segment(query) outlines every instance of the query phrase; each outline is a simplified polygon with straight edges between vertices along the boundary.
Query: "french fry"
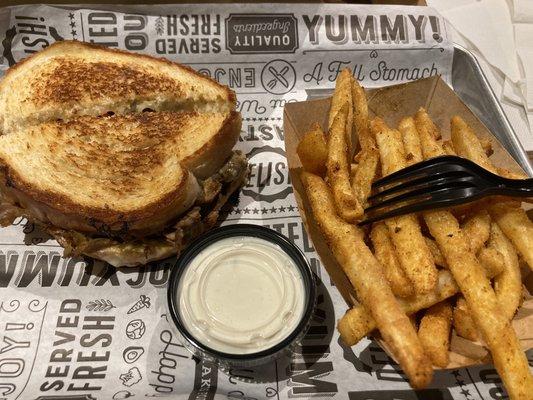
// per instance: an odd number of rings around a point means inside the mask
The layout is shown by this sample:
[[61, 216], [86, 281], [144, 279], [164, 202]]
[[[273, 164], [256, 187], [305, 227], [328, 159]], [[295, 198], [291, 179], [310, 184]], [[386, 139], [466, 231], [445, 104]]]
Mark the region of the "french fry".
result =
[[441, 156], [446, 154], [440, 145], [435, 141], [440, 137], [440, 133], [438, 129], [430, 118], [425, 109], [420, 108], [415, 115], [415, 122], [417, 130], [419, 134], [422, 153], [425, 159]]
[[[460, 292], [460, 290], [449, 270], [440, 270], [438, 274], [438, 281], [435, 289], [428, 293], [407, 298], [399, 298], [398, 301], [405, 313], [410, 315], [440, 302]], [[338, 323], [338, 327], [341, 337], [346, 344], [351, 346], [357, 343], [363, 338], [372, 332], [376, 327], [376, 323], [366, 307], [359, 305], [348, 310]], [[489, 274], [488, 278], [493, 278]]]
[[486, 145], [482, 144], [487, 141], [479, 138], [468, 124], [458, 116], [454, 116], [451, 121], [452, 135], [452, 140], [460, 156], [467, 158], [486, 169], [496, 174], [499, 174], [510, 179], [524, 179], [528, 176], [522, 173], [512, 172], [505, 169], [495, 167], [490, 160], [485, 149]]
[[328, 123], [328, 132], [332, 128], [335, 118], [340, 110], [346, 105], [348, 107], [347, 112], [347, 116], [344, 122], [346, 126], [344, 130], [348, 147], [348, 151], [350, 155], [350, 160], [353, 153], [353, 145], [352, 141], [353, 129], [353, 110], [352, 87], [353, 78], [350, 70], [347, 68], [341, 71], [337, 78], [334, 93], [331, 100]]
[[[411, 214], [388, 219], [385, 222], [388, 228], [401, 265], [406, 275], [413, 284], [416, 293], [427, 293], [435, 287], [437, 280], [437, 270], [432, 260], [430, 251], [422, 235], [416, 215]], [[380, 155], [383, 177], [405, 167], [406, 161], [400, 132], [389, 128], [380, 118], [375, 118], [371, 123], [371, 129], [376, 139]]]
[[435, 241], [430, 238], [426, 237], [424, 237], [424, 238], [432, 256], [434, 263], [439, 266], [447, 268], [447, 263], [438, 246], [435, 242]]
[[450, 269], [467, 302], [474, 321], [491, 352], [494, 364], [511, 397], [518, 399], [527, 399], [533, 391], [533, 381], [526, 358], [520, 347], [516, 334], [502, 312], [495, 294], [482, 268], [471, 251], [456, 219], [447, 211], [434, 211], [424, 213], [424, 217], [432, 235], [436, 240], [448, 263]]
[[[477, 257], [482, 266], [485, 271], [487, 277], [494, 277], [501, 273], [504, 269], [504, 263], [503, 256], [492, 246], [488, 247], [483, 247], [478, 253]], [[433, 239], [425, 237], [426, 242], [434, 260], [435, 264], [444, 268], [448, 268], [447, 263], [438, 246]]]
[[[491, 216], [497, 223], [506, 236], [508, 237], [529, 266], [533, 271], [533, 224], [529, 219], [526, 213], [523, 209], [514, 206], [507, 203], [503, 202], [489, 205], [488, 209]], [[467, 158], [493, 173], [498, 173], [498, 171], [492, 164], [485, 153], [478, 138], [470, 127], [459, 117], [456, 116], [452, 118], [452, 140], [460, 156]]]
[[[489, 246], [482, 249], [478, 255], [478, 259], [484, 268], [488, 276], [495, 276], [494, 283], [494, 289], [502, 312], [509, 322], [511, 321], [522, 299], [521, 278], [517, 254], [513, 246], [500, 229], [497, 224], [492, 223], [490, 227], [490, 239]], [[453, 314], [457, 321], [453, 320], [458, 335], [474, 341], [479, 340], [479, 335], [470, 315], [464, 299], [459, 298]]]
[[417, 332], [418, 329], [418, 324], [417, 319], [415, 314], [413, 314], [409, 316], [409, 319], [413, 327]]
[[297, 146], [297, 153], [303, 166], [304, 170], [323, 176], [326, 172], [327, 150], [326, 136], [319, 124], [315, 122], [310, 131], [306, 133]]
[[398, 130], [399, 130], [401, 134], [405, 152], [406, 166], [408, 166], [422, 161], [423, 157], [421, 152], [420, 141], [416, 128], [414, 120], [412, 117], [406, 117], [401, 120], [398, 126]]
[[353, 176], [352, 186], [358, 197], [360, 203], [366, 205], [369, 196], [371, 192], [371, 185], [378, 172], [379, 154], [376, 148], [369, 148], [361, 151], [362, 155], [359, 159], [358, 167]]
[[489, 271], [487, 274], [492, 276], [496, 276], [500, 274], [505, 268], [505, 264], [503, 256], [493, 245], [490, 245], [481, 249], [477, 256], [478, 260], [487, 273]]
[[476, 255], [488, 240], [490, 235], [490, 216], [487, 211], [482, 209], [468, 217], [462, 228], [464, 235], [468, 238], [472, 252]]
[[457, 153], [461, 156], [469, 159], [485, 169], [497, 174], [497, 171], [490, 161], [480, 141], [472, 130], [460, 116], [454, 116], [451, 120], [451, 138]]
[[471, 316], [471, 315], [465, 300], [462, 296], [457, 299], [457, 301], [453, 311], [453, 325], [457, 335], [469, 340], [474, 341], [478, 341], [480, 338], [479, 333]]
[[450, 304], [446, 300], [429, 308], [425, 313], [421, 320], [418, 332], [419, 337], [423, 347], [434, 365], [442, 368], [446, 368], [449, 362], [449, 357], [450, 335], [452, 319], [452, 309]]
[[448, 155], [457, 155], [454, 148], [452, 143], [448, 140], [442, 142], [442, 146], [447, 156]]
[[494, 289], [502, 312], [507, 321], [511, 321], [515, 314], [522, 300], [522, 289], [521, 274], [517, 254], [512, 244], [507, 238], [497, 224], [491, 223], [491, 235], [490, 242], [503, 258], [504, 262], [504, 270], [494, 278]]
[[517, 172], [508, 170], [508, 169], [496, 167], [497, 171], [499, 175], [505, 178], [518, 180], [519, 179], [525, 179], [530, 178], [525, 173], [521, 172]]
[[385, 276], [391, 287], [393, 293], [399, 297], [408, 297], [414, 295], [414, 287], [405, 274], [398, 261], [394, 246], [391, 240], [387, 226], [382, 222], [373, 225], [370, 235], [376, 258], [383, 267]]
[[[490, 241], [487, 247], [481, 249], [477, 257], [484, 269], [488, 277], [494, 276], [494, 289], [503, 313], [510, 321], [514, 315], [522, 299], [521, 288], [521, 278], [517, 255], [515, 249], [496, 224], [492, 223], [490, 226]], [[478, 340], [479, 336], [475, 328], [475, 335], [470, 333], [472, 330], [470, 326], [473, 322], [469, 314], [466, 305], [461, 305], [457, 322], [460, 326], [456, 327], [458, 335], [474, 341]]]
[[494, 152], [492, 145], [492, 141], [488, 138], [482, 138], [478, 139], [480, 140], [482, 147], [485, 153], [489, 158]]
[[340, 216], [346, 221], [353, 223], [357, 222], [363, 215], [363, 209], [351, 185], [348, 156], [348, 149], [346, 141], [346, 133], [345, 128], [348, 115], [348, 106], [344, 105], [338, 112], [334, 120], [329, 133], [328, 149], [326, 166], [328, 182], [332, 190], [336, 208]]
[[390, 345], [393, 353], [406, 373], [413, 387], [422, 388], [428, 385], [432, 377], [432, 369], [431, 364], [424, 352], [415, 331], [408, 318], [401, 309], [384, 276], [381, 266], [364, 242], [362, 231], [355, 226], [348, 224], [338, 217], [335, 210], [334, 202], [327, 186], [321, 178], [315, 175], [304, 172], [301, 177], [314, 216], [322, 233], [332, 252], [355, 288], [359, 299], [371, 312], [377, 323], [384, 340]]
[[375, 140], [369, 129], [368, 105], [365, 92], [356, 79], [352, 79], [353, 117], [354, 121], [354, 130], [359, 141], [360, 148], [364, 151], [377, 147], [376, 146]]
[[[533, 391], [533, 378], [530, 373], [527, 359], [521, 349], [516, 334], [502, 312], [495, 293], [481, 266], [477, 260], [455, 218], [449, 211], [430, 211], [423, 214], [427, 225], [448, 263], [449, 269], [465, 297], [473, 319], [489, 348], [496, 368], [511, 398], [516, 399], [528, 399]], [[425, 158], [434, 152], [439, 146], [435, 139], [426, 137], [427, 141], [421, 141]], [[460, 148], [454, 139], [454, 145], [457, 151], [461, 154]], [[454, 129], [452, 119], [452, 139]]]
[[371, 132], [375, 137], [381, 160], [382, 174], [384, 177], [405, 167], [406, 162], [405, 157], [405, 153], [400, 132], [387, 126], [381, 118], [377, 117], [370, 121]]
[[350, 180], [352, 187], [354, 187], [355, 177], [356, 172], [358, 168], [358, 163], [351, 163], [350, 168]]
[[526, 213], [523, 209], [515, 207], [506, 203], [491, 204], [488, 209], [493, 219], [522, 256], [531, 269], [533, 270], [533, 224], [529, 219]]

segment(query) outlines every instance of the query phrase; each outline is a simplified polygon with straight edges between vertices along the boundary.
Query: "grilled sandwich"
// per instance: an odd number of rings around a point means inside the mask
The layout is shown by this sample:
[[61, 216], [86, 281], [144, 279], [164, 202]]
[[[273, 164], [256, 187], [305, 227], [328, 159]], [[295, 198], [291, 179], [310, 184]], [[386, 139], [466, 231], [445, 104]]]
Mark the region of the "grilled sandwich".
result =
[[184, 66], [164, 60], [72, 41], [57, 43], [12, 67], [0, 83], [0, 223], [5, 226], [21, 215], [43, 226], [65, 249], [65, 255], [86, 255], [106, 261], [115, 266], [133, 266], [164, 258], [178, 253], [190, 240], [216, 224], [219, 212], [231, 194], [244, 184], [247, 174], [247, 159], [233, 148], [240, 134], [241, 116], [235, 109], [235, 94], [228, 88]]

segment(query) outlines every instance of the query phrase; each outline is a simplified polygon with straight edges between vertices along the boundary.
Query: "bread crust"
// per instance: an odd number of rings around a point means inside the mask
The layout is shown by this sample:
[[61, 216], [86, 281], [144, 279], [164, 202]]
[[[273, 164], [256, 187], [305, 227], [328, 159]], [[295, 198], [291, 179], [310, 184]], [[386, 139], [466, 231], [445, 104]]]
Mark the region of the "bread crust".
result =
[[154, 202], [146, 203], [134, 210], [120, 213], [109, 207], [96, 207], [84, 206], [57, 192], [42, 189], [28, 182], [0, 157], [0, 191], [6, 194], [16, 203], [30, 210], [32, 214], [44, 223], [51, 224], [66, 229], [76, 230], [83, 232], [113, 236], [128, 234], [139, 237], [159, 231], [170, 221], [190, 208], [200, 192], [197, 178], [204, 179], [216, 173], [232, 153], [232, 149], [240, 134], [241, 116], [236, 112], [230, 112], [215, 136], [201, 147], [181, 161], [183, 176], [179, 183], [171, 192], [164, 195]]
[[227, 159], [240, 135], [242, 123], [242, 119], [240, 113], [233, 111], [224, 122], [221, 128], [218, 132], [211, 140], [207, 142], [199, 149], [189, 156], [182, 159], [182, 165], [191, 171], [198, 179], [205, 179], [217, 172]]
[[199, 184], [193, 174], [184, 169], [184, 177], [172, 192], [152, 203], [146, 204], [136, 210], [125, 213], [118, 213], [109, 208], [87, 207], [71, 201], [68, 197], [49, 191], [44, 191], [29, 185], [15, 172], [4, 166], [0, 170], [1, 185], [0, 190], [15, 203], [30, 211], [30, 214], [44, 223], [67, 229], [113, 237], [124, 235], [143, 236], [159, 231], [171, 220], [191, 207], [200, 192]]

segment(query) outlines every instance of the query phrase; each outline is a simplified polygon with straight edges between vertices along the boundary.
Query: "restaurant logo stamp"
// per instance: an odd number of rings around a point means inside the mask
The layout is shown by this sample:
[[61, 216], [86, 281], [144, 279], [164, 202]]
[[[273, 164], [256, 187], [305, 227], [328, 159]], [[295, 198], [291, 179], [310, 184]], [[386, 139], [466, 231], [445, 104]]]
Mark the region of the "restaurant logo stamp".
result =
[[293, 14], [230, 14], [226, 21], [226, 46], [231, 54], [265, 54], [288, 53], [294, 53], [298, 47], [298, 27], [297, 20]]

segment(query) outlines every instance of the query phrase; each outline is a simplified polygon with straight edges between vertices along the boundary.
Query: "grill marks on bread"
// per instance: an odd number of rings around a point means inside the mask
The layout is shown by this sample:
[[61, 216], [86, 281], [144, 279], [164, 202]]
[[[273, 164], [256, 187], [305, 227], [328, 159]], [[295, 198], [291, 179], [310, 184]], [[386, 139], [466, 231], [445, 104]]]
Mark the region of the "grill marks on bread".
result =
[[106, 48], [81, 42], [63, 41], [54, 44], [10, 68], [0, 83], [0, 135], [7, 134], [41, 123], [60, 120], [69, 121], [80, 116], [98, 116], [110, 113], [120, 114], [139, 113], [146, 109], [157, 111], [177, 111], [228, 112], [235, 110], [235, 92], [211, 79], [185, 66], [163, 59]]
[[133, 97], [145, 97], [155, 93], [161, 96], [165, 94], [180, 97], [185, 95], [182, 85], [177, 81], [148, 67], [142, 67], [138, 65], [132, 66], [125, 64], [117, 68], [116, 63], [102, 61], [92, 62], [84, 62], [71, 57], [58, 57], [53, 60], [55, 66], [51, 68], [46, 68], [36, 75], [32, 80], [33, 89], [28, 100], [41, 105], [53, 102], [61, 104], [71, 102], [78, 102], [84, 100], [96, 101], [108, 98], [126, 99]]
[[[30, 186], [36, 186], [74, 198], [81, 204], [90, 206], [100, 202], [126, 211], [141, 203], [170, 192], [184, 179], [180, 162], [202, 147], [205, 139], [212, 137], [212, 131], [218, 131], [230, 116], [220, 113], [214, 114], [159, 112], [103, 117], [81, 117], [69, 122], [53, 122], [41, 124], [24, 131], [1, 138], [4, 146], [9, 152], [0, 151], [0, 157], [16, 172], [20, 172]], [[72, 193], [73, 186], [81, 189], [76, 193]], [[31, 151], [32, 146], [40, 151]], [[34, 173], [28, 174], [29, 169]]]

